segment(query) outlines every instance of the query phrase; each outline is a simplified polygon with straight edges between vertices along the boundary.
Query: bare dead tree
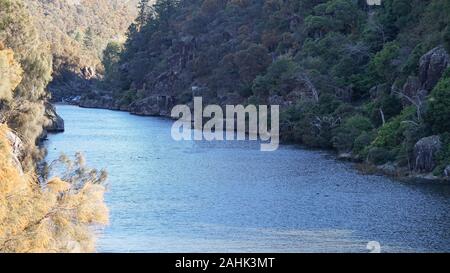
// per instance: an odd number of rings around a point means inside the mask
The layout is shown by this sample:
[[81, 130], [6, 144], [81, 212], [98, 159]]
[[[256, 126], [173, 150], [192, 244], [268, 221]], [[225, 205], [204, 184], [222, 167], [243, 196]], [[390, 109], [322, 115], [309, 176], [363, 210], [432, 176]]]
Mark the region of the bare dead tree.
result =
[[381, 107], [380, 109], [379, 109], [382, 121], [382, 124], [385, 125], [386, 121], [385, 120], [385, 116], [383, 111]]
[[418, 121], [421, 121], [422, 119], [422, 110], [423, 102], [420, 98], [419, 96], [414, 96], [416, 97], [412, 98], [409, 96], [400, 91], [399, 90], [398, 88], [394, 88], [393, 93], [398, 95], [404, 98], [414, 105], [416, 109], [416, 113]]

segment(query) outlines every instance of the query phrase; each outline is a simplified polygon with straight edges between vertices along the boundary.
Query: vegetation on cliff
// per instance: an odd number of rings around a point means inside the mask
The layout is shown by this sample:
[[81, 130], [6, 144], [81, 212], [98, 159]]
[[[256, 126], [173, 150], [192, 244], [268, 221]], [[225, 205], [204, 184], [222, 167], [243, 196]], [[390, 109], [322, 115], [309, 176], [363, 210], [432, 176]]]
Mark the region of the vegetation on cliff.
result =
[[51, 79], [52, 59], [49, 46], [39, 36], [32, 19], [23, 3], [18, 0], [0, 0], [0, 252], [81, 252], [94, 250], [93, 237], [89, 226], [93, 224], [106, 224], [108, 217], [108, 211], [103, 201], [104, 184], [106, 173], [88, 169], [79, 154], [74, 162], [63, 157], [52, 165], [50, 171], [53, 176], [48, 176], [46, 172], [36, 172], [36, 165], [42, 160], [45, 151], [37, 146], [44, 132], [44, 128], [49, 124], [47, 103], [49, 96], [45, 88]]
[[[0, 115], [2, 123], [7, 123], [9, 127], [17, 133], [27, 146], [26, 153], [23, 157], [22, 161], [26, 170], [33, 169], [35, 160], [41, 158], [40, 150], [36, 148], [36, 141], [42, 133], [43, 128], [46, 123], [44, 101], [49, 97], [45, 89], [51, 78], [51, 56], [48, 45], [42, 42], [38, 35], [31, 17], [21, 1], [0, 0], [0, 45], [3, 57], [3, 65], [10, 66], [2, 70], [2, 77], [0, 81], [6, 90], [2, 90], [2, 99], [0, 103]], [[17, 83], [17, 87], [10, 83]]]
[[61, 157], [60, 163], [64, 163], [65, 168], [62, 178], [54, 177], [47, 179], [40, 185], [34, 173], [30, 172], [23, 173], [18, 163], [17, 156], [13, 150], [11, 140], [14, 135], [5, 125], [1, 123], [0, 128], [0, 252], [91, 252], [95, 250], [93, 236], [89, 226], [93, 224], [106, 224], [108, 220], [108, 210], [103, 201], [103, 195], [105, 188], [102, 184], [106, 177], [103, 173], [93, 172], [85, 167], [82, 157], [78, 156], [74, 162]]
[[123, 42], [125, 38], [124, 34], [136, 15], [136, 0], [82, 0], [78, 1], [68, 0], [49, 1], [45, 0], [23, 0], [35, 21], [41, 38], [49, 44], [53, 62], [53, 80], [49, 87], [54, 101], [59, 101], [63, 98], [79, 95], [90, 87], [88, 81], [93, 78], [101, 77], [103, 69], [100, 61], [101, 53], [109, 41]]
[[[282, 136], [285, 140], [299, 142], [312, 147], [335, 149], [352, 157], [379, 165], [391, 162], [400, 168], [414, 170], [419, 161], [429, 159], [414, 149], [421, 138], [437, 134], [443, 139], [450, 130], [448, 123], [448, 73], [443, 73], [449, 65], [450, 31], [450, 2], [443, 0], [383, 0], [381, 6], [368, 6], [365, 0], [264, 0], [158, 0], [153, 6], [142, 0], [136, 22], [129, 28], [128, 39], [122, 48], [111, 45], [105, 53], [105, 66], [109, 67], [106, 81], [116, 90], [111, 94], [102, 94], [102, 103], [109, 96], [108, 107], [127, 110], [139, 114], [165, 114], [176, 103], [190, 103], [193, 96], [202, 96], [206, 103], [231, 104], [244, 103], [280, 104], [282, 108]], [[433, 168], [444, 165], [449, 160], [432, 154]]]

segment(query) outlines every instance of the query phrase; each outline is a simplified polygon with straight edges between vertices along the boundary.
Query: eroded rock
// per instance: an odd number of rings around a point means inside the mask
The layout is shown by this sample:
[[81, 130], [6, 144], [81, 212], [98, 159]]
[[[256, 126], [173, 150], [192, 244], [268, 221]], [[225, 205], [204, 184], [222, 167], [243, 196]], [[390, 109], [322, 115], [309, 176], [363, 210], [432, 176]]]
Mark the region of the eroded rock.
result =
[[45, 107], [45, 115], [48, 120], [48, 124], [46, 125], [44, 129], [48, 132], [63, 132], [64, 130], [64, 120], [56, 113], [56, 109], [55, 108], [52, 104], [46, 102]]
[[421, 84], [421, 88], [425, 90], [430, 91], [434, 88], [440, 79], [442, 75], [446, 69], [450, 64], [450, 57], [446, 50], [442, 45], [433, 49], [420, 58], [419, 65], [419, 79]]
[[437, 153], [441, 150], [442, 144], [439, 136], [429, 136], [431, 137], [426, 137], [419, 140], [416, 144], [414, 148], [415, 167], [415, 171], [422, 173], [432, 172], [436, 166], [435, 158]]

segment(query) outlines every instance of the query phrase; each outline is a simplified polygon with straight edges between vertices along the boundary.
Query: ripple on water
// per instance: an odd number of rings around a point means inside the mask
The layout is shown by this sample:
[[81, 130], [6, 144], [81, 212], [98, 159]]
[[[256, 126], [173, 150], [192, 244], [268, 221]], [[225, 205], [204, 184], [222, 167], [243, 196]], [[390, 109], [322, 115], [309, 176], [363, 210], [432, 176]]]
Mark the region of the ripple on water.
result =
[[84, 109], [71, 106], [56, 106], [65, 121], [66, 133], [48, 136], [48, 160], [56, 159], [61, 152], [71, 154], [83, 150], [90, 166], [107, 169], [109, 173], [109, 190], [105, 198], [111, 211], [111, 225], [99, 231], [98, 250], [106, 252], [288, 252], [367, 252], [366, 246], [368, 241], [380, 241], [383, 252], [450, 251], [450, 186], [418, 183], [401, 183], [384, 177], [360, 175], [347, 164], [335, 161], [325, 153], [299, 149], [293, 146], [281, 146], [277, 152], [260, 153], [258, 143], [245, 141], [223, 142], [177, 142], [172, 140], [170, 134], [171, 121], [159, 118], [133, 116], [126, 113], [96, 109]]

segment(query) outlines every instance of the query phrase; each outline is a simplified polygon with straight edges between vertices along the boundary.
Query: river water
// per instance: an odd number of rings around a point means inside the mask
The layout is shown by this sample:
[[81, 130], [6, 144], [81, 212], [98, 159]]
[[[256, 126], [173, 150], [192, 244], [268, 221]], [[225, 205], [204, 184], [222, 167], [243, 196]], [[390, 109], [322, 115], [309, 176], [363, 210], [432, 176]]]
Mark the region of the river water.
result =
[[99, 252], [367, 252], [368, 241], [378, 241], [382, 252], [450, 252], [450, 187], [446, 185], [394, 181], [385, 177], [359, 174], [350, 164], [339, 162], [325, 152], [309, 151], [299, 147], [283, 145], [275, 152], [261, 152], [259, 143], [247, 141], [219, 142], [173, 141], [170, 132], [172, 121], [163, 118], [134, 116], [123, 112], [58, 105], [57, 110], [65, 121], [66, 133], [50, 135], [46, 145], [50, 162], [63, 152], [69, 156], [78, 151], [85, 153], [89, 167], [106, 168], [109, 174], [108, 189], [106, 200], [111, 212], [109, 226], [98, 231], [97, 248]]

